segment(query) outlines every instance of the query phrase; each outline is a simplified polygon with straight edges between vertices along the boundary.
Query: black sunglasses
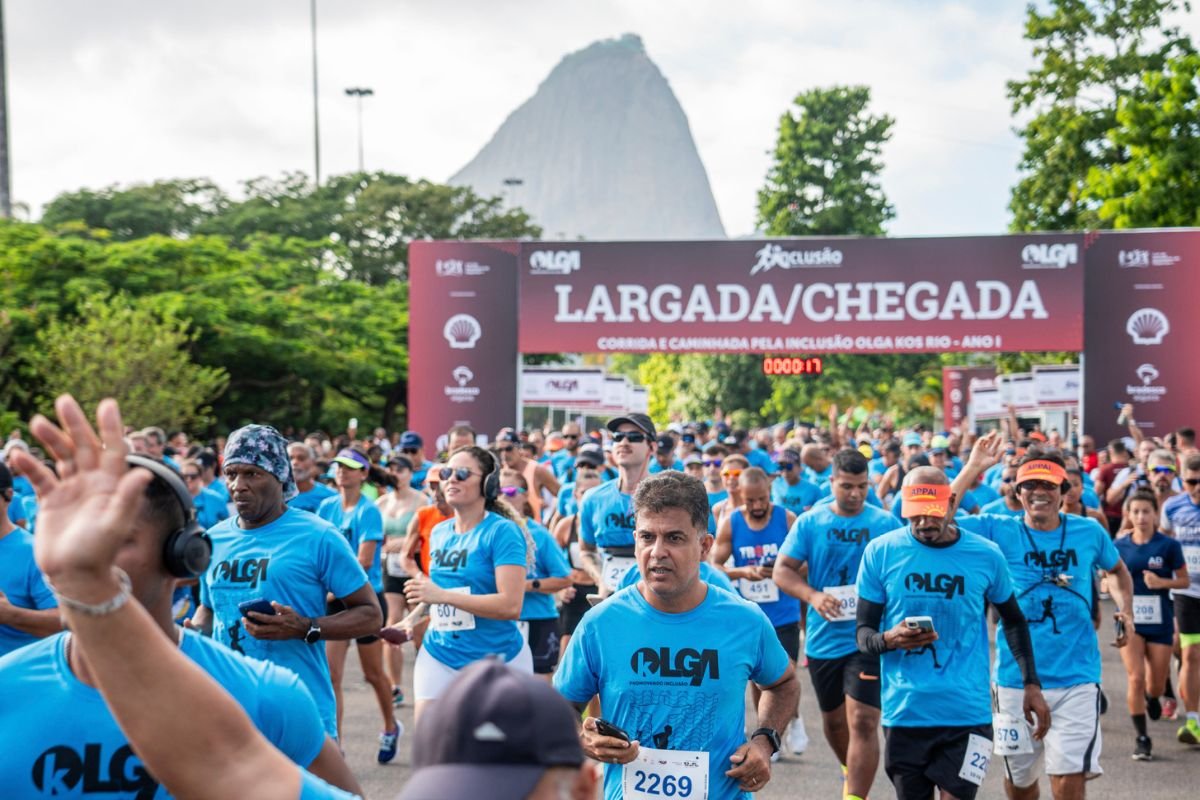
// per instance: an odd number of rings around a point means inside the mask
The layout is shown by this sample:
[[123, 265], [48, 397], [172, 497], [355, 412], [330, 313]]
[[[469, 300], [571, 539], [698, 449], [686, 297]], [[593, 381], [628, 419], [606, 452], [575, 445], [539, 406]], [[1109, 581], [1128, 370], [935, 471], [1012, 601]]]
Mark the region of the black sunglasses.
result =
[[400, 452], [403, 454], [416, 454], [420, 452], [420, 448], [402, 448]]
[[623, 432], [619, 431], [612, 434], [612, 438], [614, 442], [628, 441], [631, 443], [641, 443], [647, 440], [647, 434], [640, 432]]
[[1021, 491], [1028, 492], [1040, 490], [1048, 492], [1058, 490], [1060, 485], [1052, 482], [1039, 480], [1031, 480], [1020, 483], [1017, 488]]
[[497, 452], [503, 453], [507, 453], [512, 451], [517, 448], [511, 444], [507, 446], [497, 448]]
[[448, 481], [452, 477], [459, 481], [466, 481], [470, 476], [480, 474], [472, 471], [465, 467], [454, 468], [444, 467], [437, 472], [442, 481]]
[[1183, 481], [1186, 485], [1191, 486], [1196, 486], [1200, 485], [1200, 478], [1188, 478]]

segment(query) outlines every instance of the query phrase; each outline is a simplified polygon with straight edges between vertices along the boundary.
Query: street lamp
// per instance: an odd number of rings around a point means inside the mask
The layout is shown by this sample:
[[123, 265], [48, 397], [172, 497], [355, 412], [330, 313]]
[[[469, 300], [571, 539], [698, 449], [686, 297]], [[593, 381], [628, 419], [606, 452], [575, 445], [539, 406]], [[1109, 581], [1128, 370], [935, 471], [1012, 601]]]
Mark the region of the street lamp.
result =
[[371, 88], [363, 87], [349, 87], [344, 90], [347, 96], [351, 96], [356, 98], [357, 108], [358, 130], [358, 170], [360, 174], [365, 172], [364, 164], [363, 141], [362, 106], [362, 101], [364, 97], [372, 96], [374, 93]]

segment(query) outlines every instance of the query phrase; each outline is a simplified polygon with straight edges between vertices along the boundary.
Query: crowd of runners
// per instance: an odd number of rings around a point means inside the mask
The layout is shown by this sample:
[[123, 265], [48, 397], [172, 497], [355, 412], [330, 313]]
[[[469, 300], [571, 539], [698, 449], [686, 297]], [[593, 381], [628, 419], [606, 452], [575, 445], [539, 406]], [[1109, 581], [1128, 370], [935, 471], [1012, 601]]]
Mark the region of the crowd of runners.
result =
[[[1190, 428], [1154, 440], [1129, 419], [1129, 435], [1101, 447], [1007, 419], [986, 435], [913, 426], [785, 423], [746, 431], [716, 420], [659, 424], [640, 412], [557, 430], [419, 431], [300, 435], [250, 424], [215, 442], [192, 443], [186, 433], [126, 427], [114, 403], [101, 404], [94, 429], [72, 399], [57, 402], [58, 422], [33, 419], [30, 440], [9, 438], [0, 473], [0, 792], [6, 797], [348, 797], [362, 794], [341, 745], [376, 733], [346, 727], [341, 686], [351, 641], [379, 708], [378, 762], [391, 762], [406, 734], [413, 739], [413, 776], [402, 797], [737, 798], [767, 786], [774, 761], [803, 754], [817, 730], [843, 767], [840, 785], [813, 774], [810, 796], [866, 797], [881, 767], [900, 798], [973, 798], [989, 769], [1002, 769], [1010, 798], [1075, 798], [1116, 759], [1150, 761], [1165, 747], [1200, 751], [1200, 455]], [[1119, 646], [1126, 672], [1129, 739], [1102, 747], [1099, 716], [1121, 708], [1100, 690], [1101, 647]], [[800, 692], [813, 691], [821, 719], [799, 716]], [[395, 709], [412, 703], [417, 727], [405, 734]], [[405, 648], [415, 648], [413, 674], [404, 674]]]

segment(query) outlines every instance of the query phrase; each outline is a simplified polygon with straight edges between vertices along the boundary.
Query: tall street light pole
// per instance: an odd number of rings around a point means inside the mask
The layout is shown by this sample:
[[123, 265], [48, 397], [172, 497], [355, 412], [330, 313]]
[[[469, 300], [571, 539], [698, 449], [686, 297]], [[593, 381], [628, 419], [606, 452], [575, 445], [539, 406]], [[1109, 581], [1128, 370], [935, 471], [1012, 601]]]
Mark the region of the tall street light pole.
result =
[[11, 195], [10, 191], [11, 185], [8, 133], [8, 113], [6, 83], [6, 56], [4, 44], [3, 1], [0, 0], [0, 217], [7, 218], [12, 218]]
[[317, 42], [317, 11], [316, 0], [310, 0], [310, 15], [312, 66], [313, 121], [314, 137], [314, 166], [315, 186], [319, 188], [321, 180], [319, 120]]
[[363, 139], [362, 102], [364, 97], [373, 96], [373, 90], [368, 87], [349, 87], [344, 90], [347, 96], [351, 96], [356, 98], [357, 110], [358, 134], [358, 171], [360, 174], [365, 173]]

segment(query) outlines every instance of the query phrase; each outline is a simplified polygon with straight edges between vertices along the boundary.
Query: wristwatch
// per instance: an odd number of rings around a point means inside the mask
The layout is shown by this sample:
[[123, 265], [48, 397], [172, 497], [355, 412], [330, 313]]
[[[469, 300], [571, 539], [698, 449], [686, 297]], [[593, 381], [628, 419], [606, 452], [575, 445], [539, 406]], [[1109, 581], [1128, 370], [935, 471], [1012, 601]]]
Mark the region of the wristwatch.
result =
[[316, 618], [309, 618], [309, 628], [304, 637], [304, 641], [308, 644], [316, 644], [321, 638], [321, 629]]
[[778, 732], [773, 729], [766, 727], [760, 727], [751, 734], [750, 741], [759, 736], [766, 736], [773, 749], [773, 754], [779, 752], [781, 748], [781, 740]]
[[540, 590], [541, 586], [541, 582], [540, 579], [533, 579], [531, 585], [532, 589], [535, 591]]

